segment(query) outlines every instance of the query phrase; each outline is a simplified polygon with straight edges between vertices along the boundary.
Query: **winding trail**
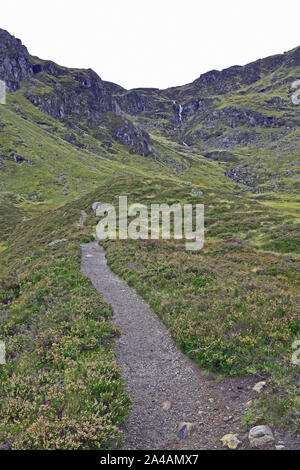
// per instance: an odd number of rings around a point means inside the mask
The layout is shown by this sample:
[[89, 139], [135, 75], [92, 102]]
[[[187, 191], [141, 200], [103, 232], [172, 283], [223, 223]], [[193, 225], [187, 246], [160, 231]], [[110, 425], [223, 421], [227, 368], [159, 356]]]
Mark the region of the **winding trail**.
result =
[[[217, 382], [214, 375], [204, 375], [177, 347], [166, 328], [145, 302], [130, 288], [111, 272], [107, 265], [104, 249], [95, 241], [82, 246], [82, 273], [89, 277], [103, 299], [111, 305], [114, 311], [114, 321], [121, 326], [122, 333], [116, 348], [117, 358], [127, 385], [127, 390], [133, 402], [130, 416], [124, 428], [126, 449], [161, 449], [165, 450], [178, 449], [222, 449], [221, 437], [228, 433], [238, 433], [241, 441], [239, 448], [245, 449], [249, 448], [247, 434], [240, 424], [240, 420], [246, 409], [246, 402], [256, 396], [251, 387], [260, 379], [258, 377], [230, 378]], [[189, 426], [183, 426], [182, 422], [194, 423], [191, 432]]]

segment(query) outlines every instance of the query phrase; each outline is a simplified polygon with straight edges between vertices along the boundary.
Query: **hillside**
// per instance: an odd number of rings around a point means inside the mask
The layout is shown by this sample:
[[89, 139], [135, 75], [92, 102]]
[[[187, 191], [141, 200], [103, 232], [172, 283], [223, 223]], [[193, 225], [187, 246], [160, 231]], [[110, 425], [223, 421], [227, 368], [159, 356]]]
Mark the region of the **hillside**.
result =
[[[300, 48], [246, 65], [203, 74], [191, 84], [167, 89], [125, 89], [118, 85], [104, 81], [92, 70], [71, 69], [31, 56], [21, 41], [0, 29], [0, 77], [7, 85], [6, 105], [0, 105], [0, 338], [4, 337], [7, 345], [7, 364], [1, 368], [0, 448], [17, 449], [108, 449], [122, 446], [122, 426], [131, 408], [114, 352], [114, 340], [122, 333], [112, 321], [112, 311], [80, 271], [80, 244], [93, 240], [98, 220], [90, 207], [94, 201], [117, 203], [119, 195], [127, 195], [131, 203], [203, 203], [205, 207], [205, 247], [198, 252], [187, 252], [182, 242], [171, 240], [120, 240], [103, 242], [109, 266], [121, 278], [139, 293], [163, 322], [182, 351], [204, 370], [212, 371], [218, 381], [225, 376], [256, 376], [267, 382], [266, 390], [251, 403], [243, 419], [244, 429], [262, 422], [293, 433], [300, 432], [299, 365], [291, 365], [292, 343], [299, 338], [300, 316], [299, 288], [300, 256], [300, 107], [292, 102], [292, 84], [300, 75]], [[82, 209], [88, 214], [85, 224], [80, 223]]]

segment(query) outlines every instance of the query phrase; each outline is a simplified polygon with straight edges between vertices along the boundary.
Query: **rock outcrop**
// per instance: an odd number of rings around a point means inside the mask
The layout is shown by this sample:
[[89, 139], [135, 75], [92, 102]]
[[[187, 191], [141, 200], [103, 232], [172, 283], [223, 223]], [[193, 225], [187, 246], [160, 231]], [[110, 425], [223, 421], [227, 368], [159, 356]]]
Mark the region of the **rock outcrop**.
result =
[[6, 86], [9, 91], [16, 91], [22, 82], [32, 77], [34, 73], [33, 70], [33, 64], [30, 62], [28, 52], [25, 46], [22, 44], [20, 39], [18, 39], [11, 35], [6, 31], [0, 29], [0, 79], [6, 82]]

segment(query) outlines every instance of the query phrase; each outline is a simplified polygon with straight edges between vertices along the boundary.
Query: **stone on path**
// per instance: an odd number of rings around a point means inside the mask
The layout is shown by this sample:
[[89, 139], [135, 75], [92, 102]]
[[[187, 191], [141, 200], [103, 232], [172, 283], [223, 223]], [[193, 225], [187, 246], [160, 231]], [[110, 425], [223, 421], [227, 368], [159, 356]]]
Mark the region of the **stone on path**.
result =
[[225, 435], [221, 438], [223, 445], [223, 446], [227, 446], [230, 449], [237, 449], [238, 445], [242, 442], [238, 440], [238, 438], [237, 434], [234, 434], [230, 433]]
[[260, 425], [254, 427], [250, 429], [248, 437], [251, 445], [255, 447], [264, 445], [270, 443], [274, 441], [274, 437], [272, 431], [270, 427], [266, 425]]
[[266, 381], [262, 381], [258, 382], [254, 385], [253, 390], [257, 392], [258, 393], [260, 393], [265, 386], [266, 385]]
[[162, 405], [162, 410], [165, 411], [169, 411], [171, 409], [172, 405], [172, 403], [168, 400], [166, 401], [164, 401]]
[[184, 439], [184, 438], [189, 436], [194, 430], [196, 426], [196, 423], [185, 422], [181, 422], [179, 425], [178, 438], [180, 439]]

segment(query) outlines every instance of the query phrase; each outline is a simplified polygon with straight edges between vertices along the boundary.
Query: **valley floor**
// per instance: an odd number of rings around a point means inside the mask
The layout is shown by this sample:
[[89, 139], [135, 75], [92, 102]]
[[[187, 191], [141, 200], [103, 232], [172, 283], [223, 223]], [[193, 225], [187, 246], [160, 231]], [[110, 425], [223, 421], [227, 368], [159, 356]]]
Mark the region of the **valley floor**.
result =
[[[243, 449], [249, 446], [247, 433], [252, 426], [267, 424], [275, 431], [275, 444], [282, 440], [287, 448], [299, 448], [299, 366], [291, 364], [292, 344], [299, 336], [299, 221], [297, 216], [264, 205], [258, 200], [206, 188], [200, 199], [187, 185], [173, 181], [123, 176], [113, 180], [78, 200], [42, 214], [27, 214], [18, 224], [5, 226], [0, 262], [0, 319], [0, 335], [6, 344], [6, 363], [0, 370], [0, 449], [112, 449], [124, 447], [140, 449], [217, 449], [222, 447], [221, 438], [228, 433], [237, 433]], [[186, 252], [184, 244], [170, 240], [110, 240], [101, 242], [105, 252], [97, 245], [93, 233], [99, 220], [91, 208], [95, 200], [117, 204], [119, 194], [128, 195], [129, 203], [200, 202], [205, 204], [205, 247], [199, 252]], [[253, 384], [266, 378], [267, 385], [261, 395], [253, 391]], [[193, 433], [185, 436], [190, 427], [183, 422], [193, 424]], [[98, 292], [80, 269], [91, 278]], [[116, 337], [120, 335], [120, 340], [115, 352]]]
[[[139, 449], [165, 450], [180, 449], [198, 450], [222, 448], [221, 438], [226, 434], [232, 433], [238, 435], [240, 449], [250, 449], [247, 428], [240, 423], [248, 407], [247, 403], [257, 397], [257, 392], [253, 391], [253, 385], [263, 377], [253, 375], [240, 378], [228, 377], [219, 382], [214, 374], [203, 374], [200, 369], [179, 350], [167, 329], [145, 302], [129, 287], [113, 274], [107, 264], [104, 249], [99, 246], [97, 240], [81, 246], [82, 260], [81, 269], [83, 274], [89, 277], [103, 299], [114, 308], [114, 320], [120, 327], [122, 332], [117, 347], [117, 358], [127, 385], [127, 391], [133, 403], [129, 418], [124, 427], [126, 449], [134, 450]], [[275, 442], [262, 448], [271, 449], [281, 441], [287, 449], [300, 448], [300, 443], [287, 435], [275, 433]]]

